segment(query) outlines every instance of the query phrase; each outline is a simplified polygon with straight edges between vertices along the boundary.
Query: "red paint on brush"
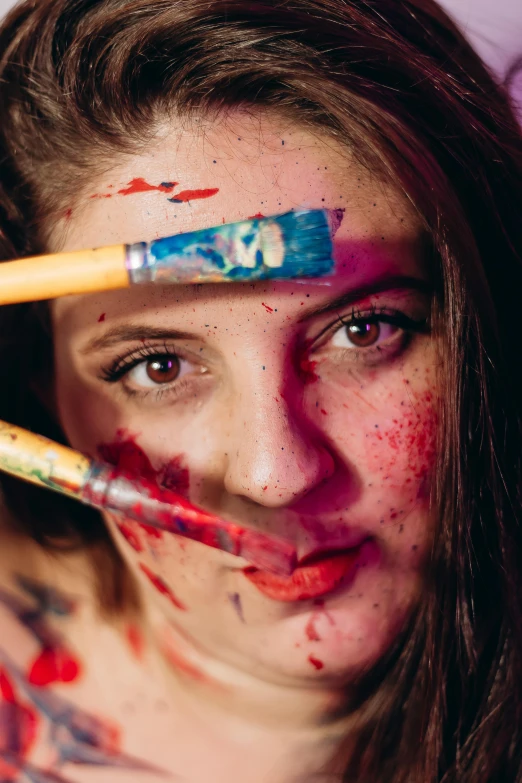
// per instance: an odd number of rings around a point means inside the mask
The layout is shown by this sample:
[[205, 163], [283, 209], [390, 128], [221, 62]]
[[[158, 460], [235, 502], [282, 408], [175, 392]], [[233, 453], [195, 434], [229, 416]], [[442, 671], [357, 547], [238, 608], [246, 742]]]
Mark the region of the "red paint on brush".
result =
[[324, 663], [311, 654], [308, 657], [308, 661], [313, 665], [316, 670], [320, 670], [324, 667]]
[[205, 199], [215, 195], [219, 192], [219, 188], [208, 188], [206, 189], [202, 189], [186, 190], [182, 191], [170, 198], [168, 200], [174, 203], [182, 203], [199, 199]]
[[140, 177], [131, 180], [128, 184], [126, 188], [123, 188], [117, 191], [118, 194], [124, 196], [151, 191], [157, 191], [165, 193], [170, 193], [178, 183], [176, 182], [163, 182], [158, 185], [152, 185], [146, 182], [144, 178]]
[[134, 526], [139, 523], [125, 522], [117, 523], [118, 529], [129, 544], [135, 551], [140, 553], [144, 551], [144, 547], [140, 539]]
[[79, 676], [81, 671], [79, 663], [65, 647], [57, 647], [53, 648], [44, 648], [33, 663], [28, 674], [28, 680], [31, 684], [43, 687], [56, 682], [67, 683], [75, 681]]
[[185, 611], [186, 609], [185, 605], [178, 600], [169, 587], [160, 576], [157, 575], [153, 572], [144, 564], [140, 563], [139, 565], [140, 569], [147, 577], [151, 583], [161, 594], [168, 598], [175, 607], [181, 610]]

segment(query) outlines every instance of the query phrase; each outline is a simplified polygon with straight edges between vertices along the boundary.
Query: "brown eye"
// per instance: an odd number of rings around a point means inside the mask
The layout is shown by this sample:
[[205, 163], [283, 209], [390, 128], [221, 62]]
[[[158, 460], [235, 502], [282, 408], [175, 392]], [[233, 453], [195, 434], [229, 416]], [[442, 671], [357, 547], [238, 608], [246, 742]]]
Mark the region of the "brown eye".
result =
[[156, 384], [167, 384], [176, 380], [180, 371], [180, 361], [178, 357], [174, 356], [167, 356], [163, 357], [156, 357], [146, 362], [146, 374], [149, 380]]
[[346, 326], [347, 335], [350, 341], [354, 346], [361, 347], [367, 347], [373, 345], [379, 338], [381, 329], [378, 323], [373, 323], [362, 321], [358, 321]]

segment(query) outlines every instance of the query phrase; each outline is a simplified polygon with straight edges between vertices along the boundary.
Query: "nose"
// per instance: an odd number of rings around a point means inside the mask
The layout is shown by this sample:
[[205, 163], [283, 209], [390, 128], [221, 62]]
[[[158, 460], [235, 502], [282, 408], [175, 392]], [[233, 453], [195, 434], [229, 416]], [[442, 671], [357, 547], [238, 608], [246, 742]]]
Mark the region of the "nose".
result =
[[248, 385], [242, 382], [241, 392], [235, 395], [230, 413], [224, 486], [229, 494], [245, 497], [252, 501], [267, 507], [284, 507], [296, 502], [333, 474], [335, 467], [334, 458], [321, 438], [320, 432], [306, 416], [302, 406], [302, 390], [298, 379], [285, 384], [283, 395], [277, 391], [278, 385], [267, 375], [256, 373], [250, 375]]

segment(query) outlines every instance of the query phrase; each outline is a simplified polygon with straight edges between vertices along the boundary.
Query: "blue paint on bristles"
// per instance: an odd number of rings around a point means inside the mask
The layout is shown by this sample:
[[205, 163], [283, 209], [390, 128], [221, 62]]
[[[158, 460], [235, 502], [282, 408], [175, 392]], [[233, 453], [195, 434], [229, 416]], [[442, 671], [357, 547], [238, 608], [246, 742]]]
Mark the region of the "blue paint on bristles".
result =
[[326, 210], [299, 210], [272, 217], [256, 218], [160, 239], [147, 243], [137, 243], [129, 247], [130, 252], [129, 277], [133, 283], [149, 282], [187, 284], [221, 282], [240, 282], [270, 279], [288, 280], [298, 278], [317, 278], [328, 274], [333, 270], [332, 243], [328, 214]]

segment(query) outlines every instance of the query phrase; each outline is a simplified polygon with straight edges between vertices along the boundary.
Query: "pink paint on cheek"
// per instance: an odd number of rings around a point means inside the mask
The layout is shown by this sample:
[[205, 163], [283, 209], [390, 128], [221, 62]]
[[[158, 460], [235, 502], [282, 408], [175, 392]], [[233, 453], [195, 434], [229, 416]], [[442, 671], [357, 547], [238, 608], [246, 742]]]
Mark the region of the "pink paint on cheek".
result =
[[318, 362], [316, 361], [312, 361], [306, 358], [302, 358], [300, 362], [300, 368], [304, 375], [305, 383], [316, 383], [319, 379], [319, 375], [315, 372]]
[[162, 578], [153, 572], [144, 564], [140, 562], [139, 566], [140, 570], [146, 575], [150, 582], [158, 591], [162, 595], [168, 598], [175, 607], [183, 611], [186, 611], [186, 607], [174, 594], [168, 585], [164, 582]]
[[324, 667], [324, 663], [311, 654], [308, 656], [308, 660], [316, 670], [320, 670]]

